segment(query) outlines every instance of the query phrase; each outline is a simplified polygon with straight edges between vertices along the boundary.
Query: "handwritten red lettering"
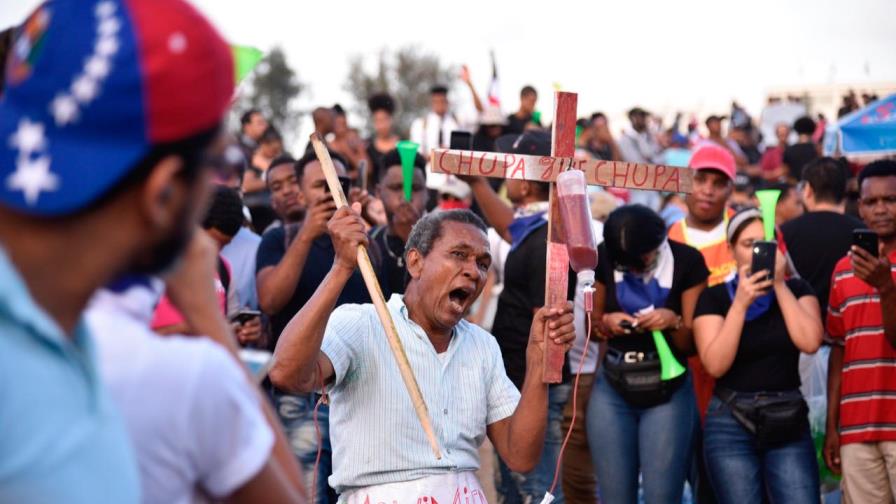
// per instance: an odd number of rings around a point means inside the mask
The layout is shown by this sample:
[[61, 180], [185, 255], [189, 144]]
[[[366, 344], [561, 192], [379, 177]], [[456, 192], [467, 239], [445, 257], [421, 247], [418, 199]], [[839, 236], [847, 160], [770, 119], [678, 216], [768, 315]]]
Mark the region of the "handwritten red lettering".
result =
[[552, 180], [553, 175], [554, 171], [554, 159], [549, 157], [541, 157], [538, 163], [542, 168], [542, 172], [540, 177], [542, 181], [548, 181]]
[[[618, 162], [613, 164], [613, 180], [612, 185], [616, 187], [626, 187], [631, 163], [622, 163]], [[619, 181], [621, 177], [621, 184]]]
[[653, 182], [651, 185], [652, 188], [660, 188], [660, 180], [662, 180], [668, 168], [664, 165], [656, 165], [654, 172]]
[[595, 184], [603, 186], [607, 186], [611, 185], [609, 180], [603, 179], [600, 176], [601, 168], [605, 167], [608, 164], [607, 161], [601, 160], [595, 164], [593, 171], [593, 180]]
[[443, 163], [443, 159], [447, 152], [448, 151], [440, 151], [437, 157], [433, 167], [435, 171], [439, 172], [443, 172], [445, 171]]
[[504, 170], [503, 175], [503, 179], [508, 177], [507, 173], [513, 163], [515, 163], [516, 159], [515, 155], [511, 154], [504, 154], [503, 166]]
[[464, 167], [466, 167], [466, 173], [467, 175], [471, 174], [473, 158], [474, 156], [472, 152], [469, 152], [469, 158], [464, 158], [465, 151], [458, 151], [458, 160], [457, 173], [462, 174], [464, 171]]
[[495, 170], [497, 165], [497, 156], [493, 156], [491, 160], [491, 164], [488, 169], [484, 168], [485, 162], [488, 156], [487, 154], [483, 154], [480, 159], [479, 170], [482, 175], [488, 175], [492, 174]]
[[666, 181], [663, 186], [662, 190], [667, 191], [676, 192], [680, 192], [680, 173], [681, 169], [671, 169], [672, 172], [670, 176]]
[[[632, 176], [632, 183], [637, 187], [642, 187], [646, 184], [647, 180], [649, 174], [647, 165], [638, 165], [636, 164], [633, 171]], [[640, 171], [643, 175], [640, 182], [638, 180], [638, 175]]]
[[525, 180], [526, 170], [526, 163], [524, 158], [520, 158], [516, 165], [513, 169], [513, 171], [508, 178], [511, 178]]

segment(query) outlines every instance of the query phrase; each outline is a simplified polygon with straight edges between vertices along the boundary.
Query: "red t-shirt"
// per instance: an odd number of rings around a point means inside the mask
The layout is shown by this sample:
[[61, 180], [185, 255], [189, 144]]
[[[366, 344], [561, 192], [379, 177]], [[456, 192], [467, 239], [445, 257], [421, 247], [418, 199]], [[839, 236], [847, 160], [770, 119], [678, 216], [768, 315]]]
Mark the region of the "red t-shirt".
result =
[[[185, 319], [179, 311], [171, 302], [165, 293], [160, 300], [154, 311], [150, 326], [154, 330], [183, 323]], [[217, 273], [214, 280], [216, 293], [221, 307], [222, 313], [227, 314], [227, 291], [220, 277]], [[224, 258], [219, 256], [229, 275], [232, 271], [230, 265]]]
[[760, 165], [763, 172], [767, 173], [772, 172], [782, 165], [783, 161], [783, 147], [779, 146], [774, 146], [766, 149], [761, 158]]
[[[838, 262], [833, 273], [827, 320], [827, 330], [834, 339], [845, 339], [845, 347], [841, 386], [840, 426], [841, 444], [888, 441], [896, 441], [896, 350], [885, 337], [882, 325], [882, 315], [879, 292], [853, 275], [850, 259], [847, 255]], [[889, 255], [890, 263], [896, 263], [896, 251]], [[891, 267], [891, 274], [896, 273], [896, 267]]]

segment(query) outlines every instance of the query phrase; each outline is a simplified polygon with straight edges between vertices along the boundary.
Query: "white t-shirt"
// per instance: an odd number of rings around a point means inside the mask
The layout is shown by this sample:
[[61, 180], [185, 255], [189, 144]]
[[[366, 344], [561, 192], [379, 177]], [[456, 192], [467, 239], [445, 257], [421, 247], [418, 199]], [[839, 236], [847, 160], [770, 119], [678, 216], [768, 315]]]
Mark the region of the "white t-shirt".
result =
[[258, 473], [270, 457], [275, 438], [260, 409], [258, 396], [235, 361], [223, 348], [206, 338], [161, 337], [150, 331], [148, 322], [154, 295], [146, 287], [134, 286], [120, 295], [104, 290], [96, 294], [85, 315], [97, 346], [100, 373], [113, 399], [123, 416], [137, 456], [144, 503], [185, 504], [205, 501], [204, 493], [217, 500], [230, 495]]
[[706, 231], [690, 227], [687, 227], [686, 234], [689, 245], [696, 248], [701, 248], [705, 246], [725, 241], [728, 221], [725, 219], [711, 230]]

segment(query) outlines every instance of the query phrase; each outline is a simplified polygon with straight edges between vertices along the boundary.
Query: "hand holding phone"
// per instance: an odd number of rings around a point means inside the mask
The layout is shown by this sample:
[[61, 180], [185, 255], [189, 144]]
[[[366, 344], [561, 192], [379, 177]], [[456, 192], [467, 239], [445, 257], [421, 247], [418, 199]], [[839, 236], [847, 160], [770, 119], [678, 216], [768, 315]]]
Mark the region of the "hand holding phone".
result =
[[243, 324], [253, 319], [261, 316], [261, 312], [257, 310], [253, 310], [247, 307], [243, 307], [235, 313], [234, 313], [229, 316], [229, 320], [236, 323]]
[[752, 247], [752, 258], [750, 270], [751, 275], [755, 274], [763, 270], [767, 271], [767, 276], [762, 280], [774, 280], [775, 276], [777, 247], [777, 242], [773, 240], [771, 241], [754, 241]]
[[739, 268], [737, 288], [732, 304], [740, 306], [746, 310], [755, 300], [764, 295], [773, 287], [773, 281], [766, 272], [766, 270], [762, 270], [752, 273], [750, 265], [744, 265]]
[[878, 236], [873, 232], [866, 229], [854, 230], [851, 257], [851, 263], [855, 276], [869, 285], [879, 290], [893, 286], [894, 281], [891, 271], [891, 266], [888, 256], [880, 254]]
[[878, 257], [879, 253], [879, 242], [878, 235], [869, 229], [857, 229], [853, 231], [853, 245], [862, 248], [874, 257]]

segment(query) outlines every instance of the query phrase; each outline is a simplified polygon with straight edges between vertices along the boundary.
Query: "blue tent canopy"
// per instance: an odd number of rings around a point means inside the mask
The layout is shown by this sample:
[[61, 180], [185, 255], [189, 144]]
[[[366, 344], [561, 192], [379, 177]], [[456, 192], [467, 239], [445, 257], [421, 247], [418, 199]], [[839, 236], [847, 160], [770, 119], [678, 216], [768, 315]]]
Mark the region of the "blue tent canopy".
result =
[[896, 94], [892, 94], [842, 118], [832, 127], [828, 129], [824, 143], [824, 150], [826, 154], [833, 153], [838, 145], [841, 155], [875, 155], [896, 153]]

